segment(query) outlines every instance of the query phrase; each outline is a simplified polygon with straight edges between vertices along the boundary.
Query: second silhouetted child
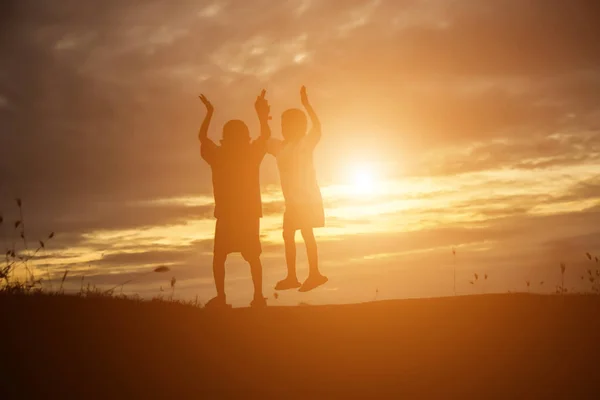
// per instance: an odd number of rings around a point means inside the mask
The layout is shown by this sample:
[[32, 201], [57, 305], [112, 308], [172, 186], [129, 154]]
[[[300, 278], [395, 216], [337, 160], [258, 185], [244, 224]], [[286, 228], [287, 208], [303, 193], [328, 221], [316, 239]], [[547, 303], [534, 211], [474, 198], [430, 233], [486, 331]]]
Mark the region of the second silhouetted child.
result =
[[[288, 109], [281, 115], [281, 122], [283, 141], [275, 139], [269, 140], [269, 152], [276, 157], [285, 204], [285, 209], [283, 219], [283, 234], [287, 267], [287, 277], [276, 284], [275, 290], [283, 290], [297, 288], [302, 292], [311, 290], [327, 282], [327, 278], [319, 272], [317, 245], [312, 228], [324, 227], [324, 211], [321, 193], [317, 182], [313, 159], [313, 152], [321, 137], [321, 124], [308, 99], [305, 87], [301, 87], [301, 101], [311, 120], [311, 129], [307, 132], [307, 119], [305, 113], [299, 109]], [[296, 271], [296, 254], [295, 233], [300, 230], [306, 246], [307, 255], [309, 266], [309, 276], [302, 284], [298, 281]]]

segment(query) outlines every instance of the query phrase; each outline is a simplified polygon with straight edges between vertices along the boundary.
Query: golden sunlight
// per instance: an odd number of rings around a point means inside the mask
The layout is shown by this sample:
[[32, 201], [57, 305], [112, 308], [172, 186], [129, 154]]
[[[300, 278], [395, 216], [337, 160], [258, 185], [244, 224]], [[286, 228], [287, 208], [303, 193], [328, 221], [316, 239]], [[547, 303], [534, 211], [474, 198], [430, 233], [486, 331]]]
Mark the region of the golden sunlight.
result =
[[377, 183], [378, 177], [376, 170], [372, 164], [362, 163], [353, 166], [350, 170], [348, 180], [353, 192], [357, 194], [362, 194], [367, 195], [372, 193]]

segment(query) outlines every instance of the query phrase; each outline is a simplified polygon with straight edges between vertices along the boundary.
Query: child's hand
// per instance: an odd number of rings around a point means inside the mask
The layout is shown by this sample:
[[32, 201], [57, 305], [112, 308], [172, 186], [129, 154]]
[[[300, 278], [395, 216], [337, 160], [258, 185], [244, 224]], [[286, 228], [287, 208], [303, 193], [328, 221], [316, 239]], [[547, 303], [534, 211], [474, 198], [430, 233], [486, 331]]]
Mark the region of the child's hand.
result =
[[309, 107], [310, 104], [308, 98], [306, 91], [306, 87], [304, 86], [302, 86], [300, 91], [301, 101], [302, 105], [305, 107]]
[[270, 112], [270, 106], [267, 99], [265, 97], [267, 91], [263, 89], [260, 96], [257, 97], [255, 104], [255, 108], [258, 116], [260, 120], [266, 121], [271, 119]]
[[202, 94], [199, 97], [202, 102], [205, 106], [207, 110], [208, 113], [212, 113], [214, 111], [214, 107], [213, 106], [207, 98]]

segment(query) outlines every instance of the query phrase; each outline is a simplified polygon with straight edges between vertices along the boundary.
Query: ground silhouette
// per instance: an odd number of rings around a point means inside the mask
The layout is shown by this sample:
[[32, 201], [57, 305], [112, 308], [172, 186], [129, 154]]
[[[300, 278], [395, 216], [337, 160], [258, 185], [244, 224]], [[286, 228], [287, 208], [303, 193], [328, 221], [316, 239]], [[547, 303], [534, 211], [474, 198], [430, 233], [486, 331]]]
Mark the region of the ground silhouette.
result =
[[253, 309], [211, 310], [164, 302], [144, 302], [106, 298], [87, 299], [74, 296], [22, 295], [0, 295], [1, 337], [0, 382], [4, 399], [11, 398], [343, 398], [595, 398], [600, 380], [598, 365], [600, 353], [600, 296], [507, 294], [430, 299], [384, 301], [364, 304]]

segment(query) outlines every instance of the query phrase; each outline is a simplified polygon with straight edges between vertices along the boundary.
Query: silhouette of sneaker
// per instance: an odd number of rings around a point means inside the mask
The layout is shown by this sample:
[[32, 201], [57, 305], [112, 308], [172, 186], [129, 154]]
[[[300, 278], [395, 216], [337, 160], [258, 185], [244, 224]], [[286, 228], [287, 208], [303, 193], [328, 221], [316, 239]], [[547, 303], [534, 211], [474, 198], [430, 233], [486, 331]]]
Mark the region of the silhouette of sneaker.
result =
[[258, 297], [253, 300], [250, 305], [253, 308], [263, 308], [267, 306], [266, 298], [262, 297]]
[[216, 296], [210, 300], [205, 304], [205, 308], [213, 309], [226, 308], [230, 308], [231, 306], [227, 304], [226, 303], [226, 298], [223, 296]]
[[285, 278], [285, 279], [278, 282], [277, 283], [275, 287], [275, 290], [284, 290], [300, 288], [301, 284], [297, 279], [291, 278]]
[[306, 292], [314, 289], [324, 284], [328, 281], [328, 277], [318, 274], [320, 275], [309, 275], [309, 276], [304, 282], [299, 289], [299, 292]]

